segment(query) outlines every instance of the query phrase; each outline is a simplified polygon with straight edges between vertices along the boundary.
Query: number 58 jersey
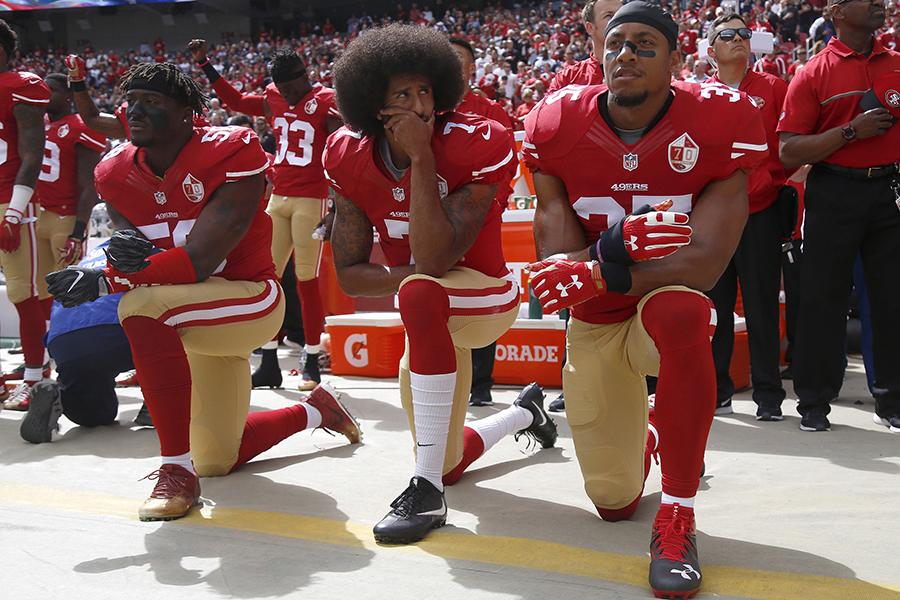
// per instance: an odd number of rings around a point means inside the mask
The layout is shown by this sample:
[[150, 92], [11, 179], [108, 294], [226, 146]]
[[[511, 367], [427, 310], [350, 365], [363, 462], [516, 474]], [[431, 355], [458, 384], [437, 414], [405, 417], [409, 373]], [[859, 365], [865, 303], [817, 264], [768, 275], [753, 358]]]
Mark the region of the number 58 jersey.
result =
[[[245, 127], [195, 127], [193, 135], [161, 179], [146, 165], [146, 152], [129, 142], [116, 147], [102, 159], [94, 171], [96, 187], [100, 199], [110, 204], [158, 248], [164, 250], [184, 246], [197, 219], [210, 198], [221, 185], [264, 172], [269, 165], [255, 132]], [[272, 226], [261, 195], [256, 200], [256, 211], [248, 231], [212, 275], [233, 281], [263, 281], [276, 278], [271, 252]]]
[[[700, 194], [709, 183], [729, 178], [738, 170], [752, 171], [768, 154], [765, 131], [757, 108], [744, 93], [719, 85], [677, 83], [671, 89], [675, 97], [666, 113], [636, 144], [626, 145], [615, 133], [600, 114], [597, 103], [606, 101], [606, 86], [570, 85], [547, 96], [527, 117], [523, 155], [528, 168], [556, 177], [565, 184], [570, 203], [578, 218], [588, 243], [595, 243], [603, 231], [641, 206], [671, 199], [674, 203], [672, 211], [690, 213]], [[634, 314], [639, 297], [607, 294], [572, 308], [574, 316], [586, 322], [601, 323], [618, 322]]]

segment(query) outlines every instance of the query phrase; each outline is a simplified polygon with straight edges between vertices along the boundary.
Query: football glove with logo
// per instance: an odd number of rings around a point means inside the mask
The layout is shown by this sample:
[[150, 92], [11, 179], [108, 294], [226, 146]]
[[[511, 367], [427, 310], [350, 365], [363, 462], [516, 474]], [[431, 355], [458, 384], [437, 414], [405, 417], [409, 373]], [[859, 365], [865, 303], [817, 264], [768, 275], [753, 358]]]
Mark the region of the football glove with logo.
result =
[[528, 266], [529, 270], [535, 273], [531, 280], [534, 293], [542, 306], [555, 312], [570, 307], [606, 293], [607, 287], [602, 274], [599, 263], [579, 262], [561, 258], [549, 258]]
[[8, 215], [0, 222], [0, 250], [9, 253], [16, 251], [19, 247], [21, 243], [20, 223], [18, 218], [14, 216]]
[[641, 261], [662, 258], [675, 252], [682, 246], [689, 244], [692, 230], [688, 223], [689, 217], [686, 213], [666, 212], [673, 204], [670, 199], [652, 206], [644, 205], [602, 233], [600, 239], [590, 250], [591, 258], [602, 262], [611, 262], [629, 266]]
[[83, 256], [84, 244], [84, 240], [73, 236], [69, 236], [64, 247], [59, 250], [62, 255], [58, 263], [67, 266], [78, 263]]
[[147, 258], [151, 255], [153, 248], [152, 243], [133, 230], [124, 230], [113, 233], [107, 249], [104, 249], [110, 267], [122, 273], [131, 274], [139, 272], [149, 266], [152, 262]]
[[71, 54], [65, 57], [64, 62], [68, 70], [68, 82], [70, 83], [83, 81], [85, 77], [85, 62], [79, 55]]
[[45, 278], [48, 285], [48, 292], [54, 296], [55, 300], [61, 303], [64, 308], [71, 308], [94, 300], [109, 293], [109, 287], [105, 276], [102, 270], [86, 268], [77, 266], [70, 266], [64, 269], [50, 273]]

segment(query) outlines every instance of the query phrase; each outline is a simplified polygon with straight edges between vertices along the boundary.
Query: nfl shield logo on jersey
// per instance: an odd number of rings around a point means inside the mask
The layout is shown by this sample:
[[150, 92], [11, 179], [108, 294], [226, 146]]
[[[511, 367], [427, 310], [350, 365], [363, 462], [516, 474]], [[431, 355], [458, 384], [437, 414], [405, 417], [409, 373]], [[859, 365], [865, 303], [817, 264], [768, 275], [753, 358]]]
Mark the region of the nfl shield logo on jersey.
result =
[[699, 147], [690, 137], [686, 132], [668, 145], [668, 158], [670, 166], [677, 172], [681, 173], [685, 173], [689, 171], [696, 165], [699, 154]]
[[398, 187], [393, 189], [393, 196], [396, 201], [401, 202], [405, 199], [405, 193], [403, 188]]
[[638, 166], [638, 155], [631, 153], [623, 155], [623, 168], [629, 171], [635, 170]]
[[163, 191], [159, 191], [154, 194], [154, 197], [157, 203], [161, 205], [166, 203], [167, 199]]
[[188, 173], [183, 182], [183, 190], [187, 198], [192, 202], [200, 202], [204, 196], [204, 188], [203, 184], [189, 173]]
[[305, 112], [310, 115], [314, 114], [317, 108], [317, 101], [314, 97], [306, 103], [304, 107]]

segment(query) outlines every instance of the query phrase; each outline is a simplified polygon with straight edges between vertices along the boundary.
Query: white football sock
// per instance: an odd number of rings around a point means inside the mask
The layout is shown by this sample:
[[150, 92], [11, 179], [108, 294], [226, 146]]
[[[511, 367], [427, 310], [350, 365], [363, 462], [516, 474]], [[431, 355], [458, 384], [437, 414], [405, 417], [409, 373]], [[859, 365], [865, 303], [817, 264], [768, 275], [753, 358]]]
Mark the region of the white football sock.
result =
[[694, 506], [695, 497], [685, 498], [681, 498], [662, 493], [661, 502], [663, 504], [678, 504], [684, 507], [693, 508]]
[[277, 350], [278, 346], [278, 342], [276, 341], [270, 341], [265, 344], [260, 348], [263, 350]]
[[26, 367], [23, 378], [24, 378], [24, 381], [31, 382], [40, 382], [43, 378], [43, 368], [41, 367], [34, 368]]
[[321, 412], [315, 407], [303, 401], [302, 405], [306, 412], [307, 416], [307, 422], [306, 429], [313, 429], [321, 426], [323, 421]]
[[181, 455], [168, 457], [164, 456], [160, 458], [163, 465], [170, 464], [178, 465], [184, 468], [190, 472], [196, 474], [192, 462], [190, 452]]
[[466, 426], [476, 431], [483, 441], [485, 452], [504, 437], [529, 427], [533, 421], [533, 415], [528, 409], [513, 405], [508, 408], [488, 417], [469, 423]]
[[456, 382], [456, 372], [436, 375], [422, 375], [410, 372], [410, 378], [413, 401], [413, 410], [417, 450], [415, 476], [425, 478], [439, 490], [443, 491], [442, 473], [453, 405], [453, 399]]
[[320, 352], [321, 344], [312, 345], [306, 343], [305, 348], [307, 355], [316, 355]]

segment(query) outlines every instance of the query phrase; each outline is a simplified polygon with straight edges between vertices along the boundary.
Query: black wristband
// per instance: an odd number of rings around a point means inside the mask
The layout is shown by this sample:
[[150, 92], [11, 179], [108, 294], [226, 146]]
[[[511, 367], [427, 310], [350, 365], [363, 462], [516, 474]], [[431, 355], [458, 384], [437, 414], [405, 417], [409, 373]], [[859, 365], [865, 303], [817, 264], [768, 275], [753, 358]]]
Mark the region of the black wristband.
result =
[[624, 265], [612, 262], [605, 262], [600, 264], [601, 273], [606, 284], [608, 291], [621, 294], [625, 294], [632, 289], [632, 277], [629, 268]]
[[600, 241], [600, 254], [603, 256], [604, 262], [611, 262], [629, 266], [636, 264], [627, 252], [624, 241], [623, 226], [626, 216], [601, 234]]
[[73, 92], [78, 92], [87, 91], [87, 87], [85, 82], [83, 79], [78, 81], [71, 81], [69, 84], [69, 89]]
[[207, 62], [203, 64], [201, 68], [207, 77], [210, 84], [212, 84], [220, 78], [221, 76], [214, 66], [207, 61]]
[[85, 233], [88, 225], [84, 222], [76, 219], [72, 233], [69, 237], [77, 239], [81, 241], [85, 240]]
[[598, 251], [599, 241], [595, 244], [590, 245], [588, 249], [589, 253], [590, 259], [595, 262], [603, 262]]

